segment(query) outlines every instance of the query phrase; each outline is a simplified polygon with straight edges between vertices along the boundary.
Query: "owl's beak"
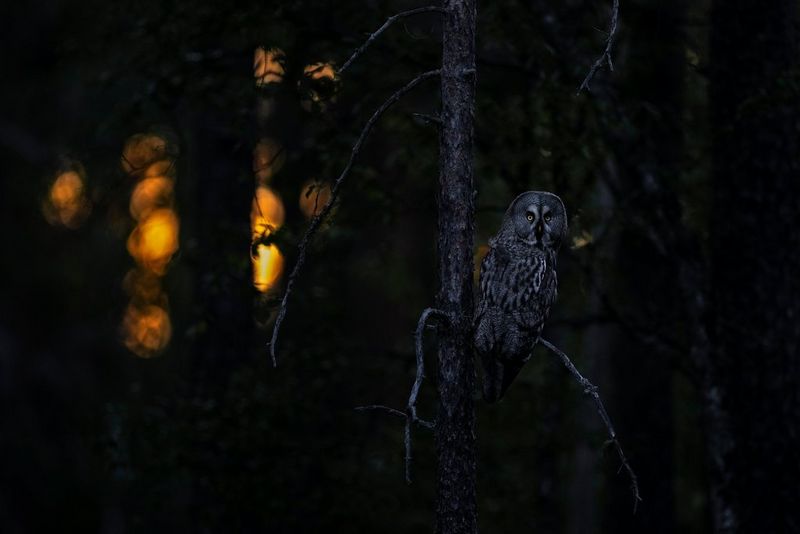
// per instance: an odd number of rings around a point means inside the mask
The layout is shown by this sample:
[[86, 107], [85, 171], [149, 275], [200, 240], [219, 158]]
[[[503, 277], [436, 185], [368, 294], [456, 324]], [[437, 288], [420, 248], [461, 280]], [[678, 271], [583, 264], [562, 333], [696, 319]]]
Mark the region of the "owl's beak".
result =
[[534, 229], [536, 238], [540, 240], [541, 240], [544, 230], [541, 220], [536, 223], [536, 224]]

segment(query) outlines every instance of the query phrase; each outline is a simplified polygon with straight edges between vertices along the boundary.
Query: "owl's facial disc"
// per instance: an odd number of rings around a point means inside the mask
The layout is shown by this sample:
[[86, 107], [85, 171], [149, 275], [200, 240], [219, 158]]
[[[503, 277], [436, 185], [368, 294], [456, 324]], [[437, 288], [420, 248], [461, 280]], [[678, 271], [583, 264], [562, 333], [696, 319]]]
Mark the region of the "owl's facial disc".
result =
[[560, 199], [551, 193], [538, 191], [529, 191], [518, 196], [512, 204], [508, 214], [517, 238], [527, 245], [542, 248], [558, 248], [566, 235], [567, 230], [565, 209]]

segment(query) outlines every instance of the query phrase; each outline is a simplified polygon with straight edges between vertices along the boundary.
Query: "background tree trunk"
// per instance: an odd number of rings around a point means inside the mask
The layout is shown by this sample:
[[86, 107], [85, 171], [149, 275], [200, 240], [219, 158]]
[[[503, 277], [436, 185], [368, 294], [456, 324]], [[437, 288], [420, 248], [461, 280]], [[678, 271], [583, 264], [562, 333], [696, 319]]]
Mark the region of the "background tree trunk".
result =
[[441, 80], [442, 100], [440, 146], [440, 188], [438, 202], [439, 224], [438, 228], [439, 290], [436, 306], [450, 316], [450, 326], [442, 329], [439, 344], [438, 375], [439, 403], [436, 424], [436, 444], [438, 461], [437, 484], [437, 532], [441, 534], [477, 533], [475, 418], [473, 396], [475, 376], [472, 351], [474, 194], [473, 173], [473, 121], [475, 90], [475, 0], [450, 0], [445, 2]]
[[710, 90], [713, 143], [713, 207], [711, 227], [713, 327], [711, 331], [714, 363], [720, 388], [714, 394], [731, 417], [731, 440], [719, 451], [725, 468], [715, 482], [723, 507], [717, 507], [714, 516], [716, 532], [795, 532], [800, 530], [800, 509], [796, 505], [800, 464], [797, 459], [797, 444], [800, 433], [800, 286], [800, 128], [800, 77], [797, 70], [797, 39], [798, 3], [794, 0], [750, 0], [735, 2], [716, 0], [712, 10]]
[[[681, 129], [686, 58], [684, 31], [686, 4], [681, 0], [667, 4], [651, 0], [640, 0], [626, 4], [625, 14], [629, 29], [627, 45], [630, 54], [619, 90], [620, 106], [633, 128], [620, 128], [612, 143], [618, 170], [618, 189], [639, 198], [636, 203], [645, 220], [652, 220], [654, 213], [665, 212], [665, 218], [679, 225], [680, 213], [674, 192], [684, 162]], [[615, 397], [611, 409], [633, 463], [646, 494], [639, 514], [630, 514], [630, 491], [622, 484], [610, 484], [611, 496], [604, 520], [609, 531], [673, 532], [674, 495], [672, 473], [674, 469], [673, 388], [673, 364], [662, 351], [656, 351], [622, 330], [615, 330], [611, 348]], [[635, 224], [626, 224], [620, 234], [611, 274], [616, 290], [626, 309], [634, 307], [643, 310], [646, 317], [658, 317], [663, 321], [675, 315], [674, 293], [677, 285], [674, 266], [665, 262], [654, 245]], [[654, 296], [642, 304], [641, 289], [648, 286]], [[647, 432], [641, 431], [641, 419], [649, 420]]]

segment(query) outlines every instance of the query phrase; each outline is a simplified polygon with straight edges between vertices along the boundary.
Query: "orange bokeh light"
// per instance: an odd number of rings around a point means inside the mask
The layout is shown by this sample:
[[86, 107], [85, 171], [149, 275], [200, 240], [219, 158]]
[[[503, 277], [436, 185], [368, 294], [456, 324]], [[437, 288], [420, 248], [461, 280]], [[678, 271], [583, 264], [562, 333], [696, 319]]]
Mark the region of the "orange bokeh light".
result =
[[174, 175], [174, 161], [171, 159], [161, 159], [148, 164], [143, 174], [143, 178], [162, 177], [170, 177]]
[[162, 176], [145, 178], [138, 182], [131, 195], [129, 207], [131, 216], [137, 221], [141, 221], [158, 208], [165, 208], [171, 206], [173, 201], [174, 183], [172, 179]]
[[171, 337], [171, 321], [167, 310], [168, 298], [161, 285], [161, 279], [179, 245], [179, 220], [173, 209], [175, 189], [175, 171], [174, 164], [178, 147], [169, 143], [165, 137], [152, 133], [134, 134], [126, 141], [121, 158], [121, 164], [125, 172], [138, 180], [131, 194], [129, 205], [130, 214], [137, 221], [137, 225], [127, 239], [127, 249], [136, 262], [138, 267], [128, 272], [122, 285], [131, 298], [122, 323], [123, 341], [126, 347], [140, 357], [147, 358], [154, 356], [165, 348]]
[[271, 234], [283, 225], [285, 218], [285, 211], [283, 203], [279, 197], [270, 188], [264, 187], [257, 187], [251, 210], [251, 227], [254, 241]]
[[252, 258], [253, 272], [253, 282], [255, 287], [258, 291], [265, 292], [274, 286], [282, 274], [284, 261], [283, 257], [278, 248], [275, 244], [266, 245], [262, 243], [257, 245], [255, 254]]
[[337, 77], [336, 71], [331, 63], [318, 62], [304, 67], [303, 74], [313, 80], [327, 79], [332, 80], [336, 79]]
[[312, 180], [307, 182], [301, 189], [299, 204], [300, 209], [304, 216], [309, 219], [318, 215], [331, 198], [331, 188], [329, 183]]
[[286, 56], [283, 50], [279, 48], [269, 48], [259, 47], [255, 49], [253, 67], [255, 82], [258, 87], [270, 84], [283, 82], [285, 74], [285, 68]]
[[48, 222], [54, 225], [61, 225], [73, 229], [79, 227], [84, 221], [91, 210], [90, 203], [86, 195], [84, 182], [80, 173], [74, 170], [70, 170], [60, 174], [52, 184], [47, 197], [43, 205], [43, 212]]
[[139, 306], [131, 303], [126, 310], [123, 322], [123, 341], [126, 347], [138, 356], [144, 358], [150, 358], [165, 348], [169, 341], [172, 333], [170, 317], [165, 309], [156, 305], [149, 305]]
[[127, 244], [128, 251], [140, 265], [162, 276], [172, 256], [178, 248], [179, 222], [177, 217], [171, 209], [158, 209], [151, 212], [134, 230], [129, 237]]
[[165, 306], [167, 301], [166, 294], [162, 291], [161, 279], [157, 274], [145, 269], [135, 268], [128, 272], [123, 280], [123, 288], [133, 301], [143, 304], [156, 304]]
[[148, 168], [152, 162], [163, 160], [169, 161], [166, 157], [167, 153], [167, 140], [156, 134], [135, 134], [126, 141], [121, 158], [121, 163], [123, 170], [127, 173], [134, 175], [140, 173]]
[[307, 112], [313, 109], [324, 111], [330, 102], [335, 102], [335, 97], [338, 91], [340, 79], [333, 64], [329, 62], [318, 62], [304, 66], [303, 77], [297, 84], [302, 96], [301, 105]]

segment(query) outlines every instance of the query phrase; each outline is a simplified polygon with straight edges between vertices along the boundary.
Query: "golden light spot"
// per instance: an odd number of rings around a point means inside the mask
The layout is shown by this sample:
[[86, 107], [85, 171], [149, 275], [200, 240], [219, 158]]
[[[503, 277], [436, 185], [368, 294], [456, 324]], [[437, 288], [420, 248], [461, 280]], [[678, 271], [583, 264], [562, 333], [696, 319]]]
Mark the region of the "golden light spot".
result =
[[578, 249], [587, 246], [593, 242], [594, 238], [588, 231], [584, 230], [579, 236], [574, 237], [571, 248], [574, 249]]
[[335, 102], [335, 96], [338, 91], [340, 79], [332, 62], [318, 62], [304, 66], [303, 77], [297, 84], [302, 96], [301, 106], [308, 111], [314, 108], [324, 110], [329, 102]]
[[267, 185], [272, 177], [281, 169], [286, 159], [285, 151], [281, 145], [272, 139], [261, 139], [256, 145], [253, 151], [253, 170], [256, 180], [259, 185]]
[[257, 187], [251, 210], [251, 228], [253, 235], [253, 241], [257, 241], [261, 238], [269, 235], [280, 228], [283, 224], [285, 219], [285, 211], [283, 203], [280, 199], [270, 188], [264, 187]]
[[53, 184], [50, 191], [50, 201], [56, 206], [68, 206], [78, 202], [83, 193], [83, 182], [78, 173], [73, 170], [60, 174]]
[[262, 243], [257, 245], [255, 254], [252, 258], [253, 272], [253, 282], [256, 289], [261, 292], [266, 292], [273, 287], [280, 277], [283, 271], [283, 257], [278, 248], [275, 244], [266, 245]]
[[309, 77], [313, 80], [327, 79], [332, 80], [337, 77], [334, 67], [331, 63], [319, 62], [305, 66], [303, 72], [305, 76]]
[[157, 209], [149, 214], [134, 230], [129, 237], [127, 244], [128, 251], [140, 265], [158, 274], [163, 275], [172, 256], [178, 247], [179, 222], [177, 216], [169, 209]]
[[171, 325], [168, 310], [168, 298], [162, 287], [161, 279], [179, 245], [179, 220], [174, 210], [176, 145], [170, 145], [165, 137], [150, 132], [131, 136], [124, 145], [121, 160], [123, 170], [138, 180], [131, 194], [129, 205], [130, 214], [138, 223], [127, 239], [127, 250], [136, 261], [137, 267], [129, 271], [123, 280], [123, 287], [131, 299], [122, 322], [123, 341], [126, 347], [140, 357], [147, 358], [154, 356], [165, 348], [171, 338]]
[[79, 172], [74, 169], [61, 173], [51, 185], [48, 196], [43, 205], [43, 213], [50, 224], [55, 225], [62, 225], [68, 228], [75, 229], [83, 223], [91, 210], [91, 205], [86, 195], [84, 181]]
[[150, 178], [145, 178], [138, 182], [131, 195], [129, 207], [131, 216], [136, 220], [140, 221], [145, 218], [156, 209], [169, 207], [173, 204], [174, 182], [172, 179], [165, 177], [152, 177]]
[[155, 355], [166, 347], [171, 337], [171, 323], [169, 315], [164, 308], [154, 305], [139, 306], [131, 303], [126, 310], [123, 322], [123, 341], [126, 347], [138, 356], [144, 358], [149, 358]]
[[171, 159], [162, 159], [149, 164], [143, 174], [143, 178], [164, 177], [169, 177], [174, 175], [174, 161]]
[[123, 288], [134, 302], [149, 304], [156, 304], [162, 306], [166, 306], [166, 294], [162, 291], [161, 280], [158, 275], [150, 271], [139, 268], [129, 270], [123, 281]]
[[275, 47], [271, 48], [258, 47], [255, 51], [253, 68], [256, 87], [259, 87], [271, 84], [280, 83], [284, 80], [285, 72], [286, 56], [283, 50]]
[[329, 183], [312, 180], [305, 183], [301, 189], [299, 201], [299, 206], [301, 211], [305, 217], [310, 219], [318, 215], [331, 198], [331, 187]]
[[147, 169], [150, 164], [159, 160], [168, 160], [167, 155], [167, 140], [156, 134], [135, 134], [126, 141], [121, 158], [121, 164], [123, 169], [126, 173], [135, 175]]

